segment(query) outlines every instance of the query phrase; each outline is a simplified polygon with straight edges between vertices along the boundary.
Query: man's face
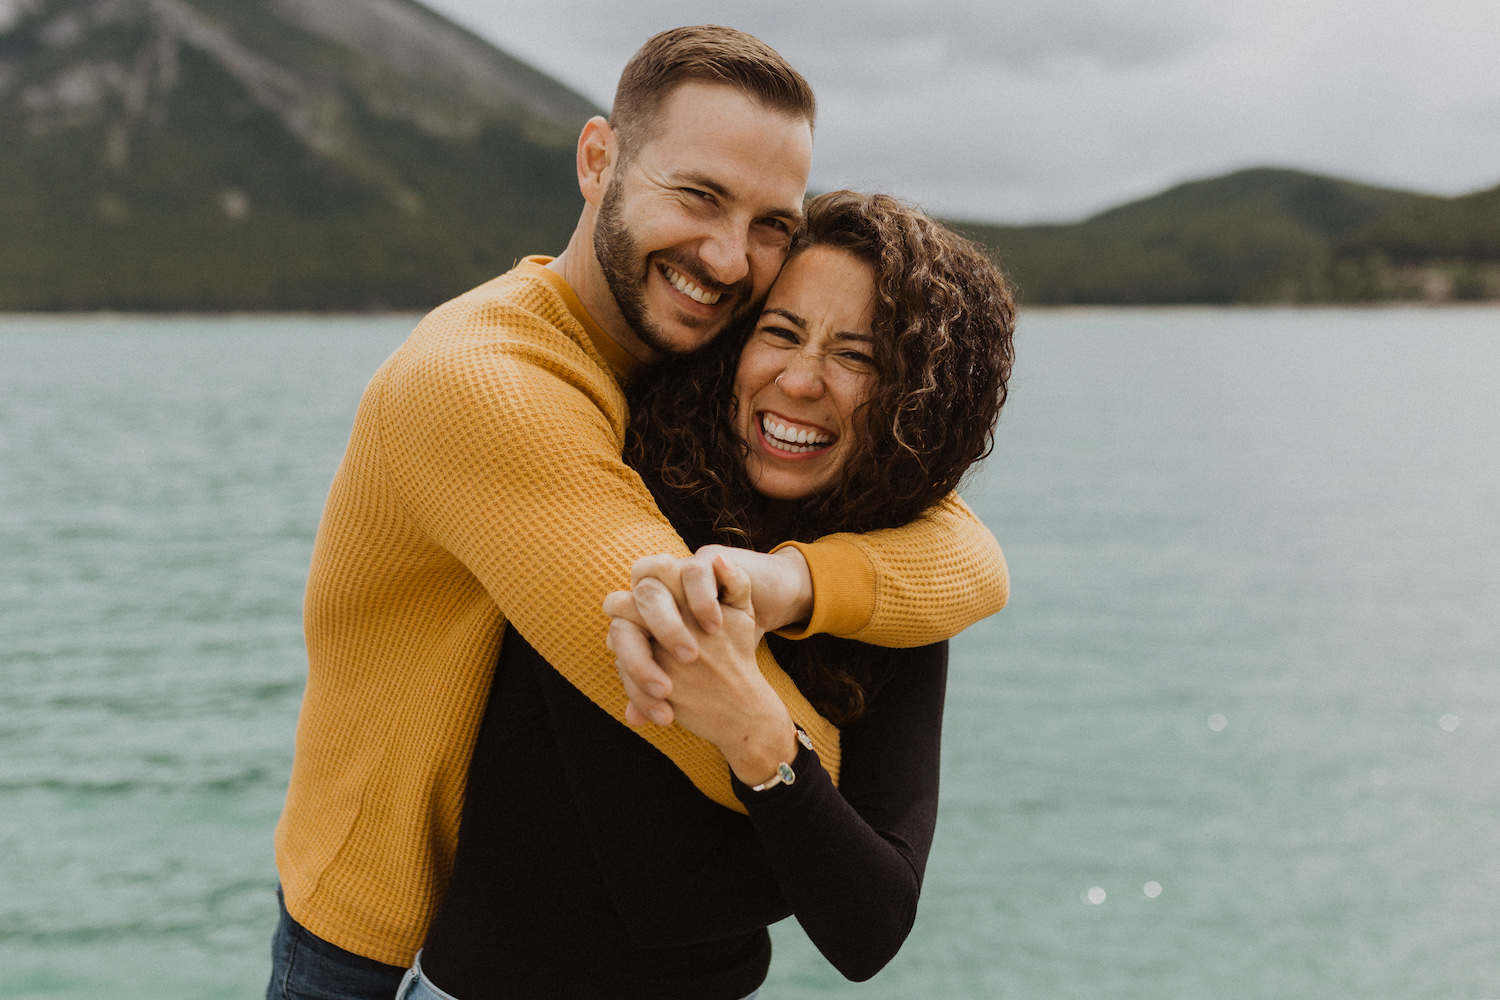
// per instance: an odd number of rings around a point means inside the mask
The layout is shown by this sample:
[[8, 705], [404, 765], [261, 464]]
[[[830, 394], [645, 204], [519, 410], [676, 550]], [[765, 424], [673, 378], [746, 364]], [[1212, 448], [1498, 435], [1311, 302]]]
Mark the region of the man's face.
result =
[[693, 81], [679, 86], [663, 104], [654, 135], [615, 172], [601, 202], [594, 230], [594, 251], [625, 321], [642, 341], [661, 354], [686, 354], [703, 345], [733, 322], [756, 314], [781, 266], [800, 216], [811, 159], [812, 136], [808, 123], [771, 111], [732, 87]]

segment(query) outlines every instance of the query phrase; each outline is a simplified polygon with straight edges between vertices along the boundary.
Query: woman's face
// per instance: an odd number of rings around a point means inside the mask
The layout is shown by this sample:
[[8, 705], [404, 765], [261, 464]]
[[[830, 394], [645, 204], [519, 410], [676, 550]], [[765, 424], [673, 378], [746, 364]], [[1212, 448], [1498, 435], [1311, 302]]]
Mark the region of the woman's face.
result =
[[776, 499], [800, 500], [835, 483], [851, 448], [855, 410], [867, 399], [875, 377], [872, 342], [875, 278], [872, 267], [844, 250], [817, 246], [790, 258], [772, 287], [757, 326], [740, 355], [734, 387], [738, 403], [735, 430], [749, 446], [745, 469], [758, 492]]

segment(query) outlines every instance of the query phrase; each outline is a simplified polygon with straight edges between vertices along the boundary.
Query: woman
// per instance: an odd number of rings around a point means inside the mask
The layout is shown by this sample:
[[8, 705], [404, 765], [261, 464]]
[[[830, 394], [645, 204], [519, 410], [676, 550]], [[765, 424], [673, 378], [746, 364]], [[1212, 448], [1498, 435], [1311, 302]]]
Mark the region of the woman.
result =
[[[756, 667], [756, 633], [747, 579], [719, 559], [725, 622], [690, 667], [666, 659], [677, 722], [720, 748], [747, 816], [725, 810], [698, 793], [678, 769], [561, 679], [514, 630], [507, 634], [474, 755], [452, 882], [401, 998], [640, 997], [738, 1000], [757, 991], [769, 965], [768, 924], [794, 913], [825, 956], [851, 979], [869, 978], [893, 956], [911, 927], [935, 816], [946, 644], [893, 651], [824, 636], [795, 643], [767, 636], [774, 653], [819, 711], [842, 727], [842, 782], [836, 786]], [[890, 198], [840, 192], [819, 197], [756, 326], [663, 373], [634, 404], [628, 455], [688, 544], [750, 544], [904, 525], [952, 490], [973, 462], [988, 452], [1011, 364], [1012, 303], [1002, 277], [975, 246]]]

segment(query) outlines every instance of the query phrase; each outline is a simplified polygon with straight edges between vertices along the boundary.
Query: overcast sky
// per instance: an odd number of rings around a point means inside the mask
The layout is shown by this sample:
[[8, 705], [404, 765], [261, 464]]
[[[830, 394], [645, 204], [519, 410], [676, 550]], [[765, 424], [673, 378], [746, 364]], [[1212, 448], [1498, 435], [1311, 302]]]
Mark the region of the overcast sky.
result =
[[821, 100], [813, 185], [886, 190], [918, 200], [941, 214], [1000, 221], [1069, 220], [1178, 182], [1252, 165], [1284, 165], [1425, 191], [1460, 193], [1500, 183], [1500, 0], [944, 0], [425, 0], [451, 17], [608, 107], [620, 67], [652, 32], [683, 23], [722, 23], [753, 32], [779, 50], [812, 82]]

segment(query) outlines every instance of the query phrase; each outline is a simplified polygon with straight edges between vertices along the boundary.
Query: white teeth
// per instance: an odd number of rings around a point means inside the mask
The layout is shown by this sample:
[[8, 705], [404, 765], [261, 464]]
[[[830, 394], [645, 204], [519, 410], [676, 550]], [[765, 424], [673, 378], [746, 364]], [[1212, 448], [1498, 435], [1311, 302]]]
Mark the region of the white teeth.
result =
[[663, 264], [663, 272], [673, 286], [681, 293], [703, 304], [714, 304], [722, 297], [722, 293], [716, 292], [709, 292], [692, 283], [684, 276], [669, 266]]
[[779, 450], [795, 453], [803, 453], [821, 450], [833, 441], [833, 436], [801, 428], [794, 430], [775, 420], [767, 414], [762, 415], [762, 427], [765, 434]]

